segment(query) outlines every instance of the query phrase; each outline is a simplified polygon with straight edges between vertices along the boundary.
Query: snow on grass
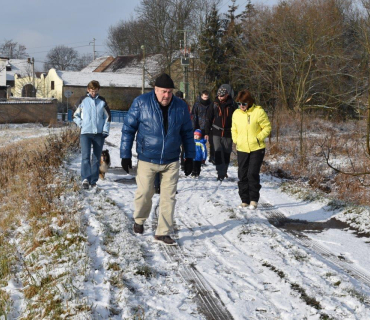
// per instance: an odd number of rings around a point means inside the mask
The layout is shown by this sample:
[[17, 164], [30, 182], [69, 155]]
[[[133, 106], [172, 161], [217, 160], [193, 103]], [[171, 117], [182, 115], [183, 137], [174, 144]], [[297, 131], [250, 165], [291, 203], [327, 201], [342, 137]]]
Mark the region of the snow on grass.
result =
[[[236, 207], [240, 202], [237, 190], [237, 167], [230, 167], [229, 178], [220, 185], [216, 180], [216, 173], [213, 165], [207, 165], [202, 171], [200, 179], [193, 179], [180, 175], [175, 216], [179, 237], [178, 241], [184, 256], [184, 263], [192, 263], [202, 274], [224, 303], [235, 319], [257, 318], [274, 319], [310, 318], [315, 319], [327, 317], [353, 319], [357, 318], [364, 319], [370, 316], [370, 310], [364, 302], [364, 291], [343, 271], [327, 263], [320, 257], [303, 247], [291, 236], [271, 225], [264, 216], [262, 208], [253, 212], [240, 210]], [[117, 169], [108, 173], [105, 181], [98, 181], [99, 188], [118, 206], [122, 222], [110, 214], [111, 210], [105, 210], [104, 218], [116, 222], [117, 232], [111, 239], [113, 243], [122, 241], [122, 237], [131, 239], [131, 246], [138, 245], [142, 249], [137, 251], [143, 259], [135, 268], [141, 274], [145, 274], [145, 282], [139, 282], [135, 276], [124, 282], [130, 289], [123, 291], [115, 286], [112, 303], [118, 315], [141, 314], [149, 318], [174, 318], [189, 319], [202, 317], [191, 301], [192, 294], [191, 285], [184, 282], [176, 271], [182, 265], [169, 265], [158, 245], [152, 243], [154, 232], [151, 228], [153, 212], [145, 225], [144, 236], [136, 236], [132, 234], [133, 198], [137, 185], [116, 182], [125, 178], [133, 178]], [[327, 201], [321, 200], [317, 202], [303, 201], [280, 191], [281, 180], [263, 175], [262, 200], [273, 204], [283, 213], [290, 218], [317, 221], [326, 220], [339, 213], [328, 210]], [[112, 166], [119, 167], [120, 125], [113, 125], [106, 145], [112, 157]], [[358, 238], [340, 229], [332, 241], [342, 246], [342, 253], [353, 251]], [[348, 255], [360, 269], [367, 264], [367, 260], [360, 261], [353, 255]], [[131, 307], [131, 313], [124, 307], [119, 299], [123, 294]], [[343, 232], [350, 237], [344, 241], [354, 243], [350, 248], [340, 241]], [[121, 270], [123, 262], [116, 257], [116, 268]], [[79, 170], [79, 158], [71, 165], [75, 170]], [[158, 202], [158, 196], [154, 195], [153, 210]], [[168, 286], [167, 277], [177, 286]], [[126, 253], [125, 258], [133, 258]]]
[[0, 147], [3, 147], [13, 143], [27, 139], [38, 138], [36, 137], [46, 136], [59, 133], [59, 132], [64, 129], [60, 128], [51, 128], [45, 127], [40, 124], [34, 123], [36, 124], [31, 123], [27, 124], [0, 124]]
[[[229, 168], [229, 178], [221, 184], [217, 182], [215, 168], [210, 164], [202, 168], [200, 179], [193, 179], [180, 174], [175, 217], [181, 261], [169, 261], [161, 245], [153, 242], [154, 231], [152, 227], [160, 196], [154, 195], [152, 212], [144, 227], [144, 235], [135, 235], [132, 230], [134, 205], [133, 201], [136, 185], [130, 182], [134, 177], [132, 172], [128, 175], [120, 169], [119, 149], [121, 134], [121, 125], [113, 123], [104, 148], [109, 149], [114, 169], [107, 173], [105, 180], [98, 180], [98, 188], [64, 196], [63, 201], [70, 203], [76, 202], [76, 218], [80, 224], [79, 231], [64, 233], [55, 219], [51, 226], [52, 233], [33, 255], [25, 258], [26, 263], [32, 268], [31, 273], [36, 283], [49, 281], [54, 290], [51, 299], [55, 301], [54, 310], [87, 318], [204, 319], [204, 316], [193, 298], [197, 295], [193, 283], [182, 276], [183, 266], [192, 266], [205, 278], [210, 289], [218, 295], [234, 319], [318, 319], [323, 318], [346, 319], [370, 319], [370, 311], [368, 299], [370, 288], [310, 248], [305, 246], [291, 234], [270, 224], [266, 215], [267, 209], [261, 205], [254, 212], [238, 208], [237, 169], [234, 165]], [[304, 200], [295, 195], [282, 192], [282, 180], [262, 174], [261, 202], [268, 203], [288, 218], [320, 222], [336, 217], [355, 225], [356, 229], [369, 231], [369, 217], [365, 214], [359, 214], [355, 209], [330, 207], [331, 199], [308, 197]], [[318, 233], [302, 232], [307, 236], [324, 247], [335, 256], [343, 257], [359, 270], [368, 275], [369, 255], [368, 238], [359, 238], [348, 229], [329, 229]], [[29, 291], [20, 288], [30, 288], [33, 284], [25, 269], [17, 278], [9, 281], [6, 290], [14, 300], [14, 308], [10, 316], [45, 314], [46, 304], [37, 307], [33, 297], [24, 297]], [[67, 166], [78, 175], [80, 168], [80, 154], [76, 156]], [[55, 258], [54, 253], [63, 245], [69, 254]], [[27, 225], [21, 225], [15, 233], [27, 235]], [[137, 161], [134, 149], [133, 166]], [[35, 309], [27, 309], [27, 304]]]

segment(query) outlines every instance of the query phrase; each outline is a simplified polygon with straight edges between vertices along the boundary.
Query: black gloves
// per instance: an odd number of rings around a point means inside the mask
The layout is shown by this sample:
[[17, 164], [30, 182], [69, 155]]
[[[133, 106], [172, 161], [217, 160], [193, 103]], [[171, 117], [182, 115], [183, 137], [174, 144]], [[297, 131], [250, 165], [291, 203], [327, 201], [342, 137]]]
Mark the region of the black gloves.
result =
[[122, 158], [121, 163], [122, 168], [128, 173], [129, 173], [129, 168], [132, 169], [132, 163], [131, 158]]
[[193, 169], [193, 159], [189, 158], [186, 158], [184, 164], [184, 170], [185, 176], [187, 176], [191, 174]]

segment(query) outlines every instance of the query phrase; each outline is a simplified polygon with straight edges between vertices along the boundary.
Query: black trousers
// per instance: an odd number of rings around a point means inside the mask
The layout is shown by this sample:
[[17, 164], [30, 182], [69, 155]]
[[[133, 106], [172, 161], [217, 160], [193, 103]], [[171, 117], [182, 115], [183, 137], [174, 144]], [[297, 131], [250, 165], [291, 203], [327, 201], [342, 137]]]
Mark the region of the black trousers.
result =
[[180, 166], [182, 171], [184, 171], [185, 162], [184, 155], [185, 151], [184, 150], [183, 145], [181, 145], [180, 150], [181, 150], [180, 159]]
[[232, 138], [230, 137], [225, 137], [215, 136], [214, 134], [213, 139], [214, 146], [215, 152], [215, 161], [216, 169], [219, 178], [224, 179], [227, 173], [228, 168], [230, 161], [230, 157], [232, 150]]
[[193, 168], [192, 175], [199, 176], [201, 171], [201, 163], [203, 162], [199, 161], [193, 161]]
[[211, 130], [209, 137], [210, 150], [209, 155], [209, 160], [210, 162], [215, 161], [215, 151], [214, 147], [212, 131]]
[[260, 196], [259, 192], [261, 188], [260, 181], [260, 170], [264, 157], [265, 153], [265, 149], [262, 149], [249, 153], [237, 151], [238, 167], [238, 176], [239, 180], [238, 185], [239, 191], [239, 195], [243, 203], [250, 203], [250, 201], [258, 202]]

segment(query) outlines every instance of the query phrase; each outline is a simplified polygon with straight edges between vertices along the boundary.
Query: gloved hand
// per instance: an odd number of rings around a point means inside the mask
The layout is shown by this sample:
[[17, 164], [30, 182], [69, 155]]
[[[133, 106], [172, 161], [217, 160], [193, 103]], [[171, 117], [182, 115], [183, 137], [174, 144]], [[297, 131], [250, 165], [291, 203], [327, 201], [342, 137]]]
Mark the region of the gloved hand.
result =
[[132, 163], [131, 158], [122, 158], [121, 163], [122, 168], [128, 173], [129, 173], [129, 168], [132, 169]]
[[205, 160], [202, 160], [201, 164], [205, 164]]
[[104, 132], [103, 131], [102, 135], [104, 139], [108, 137], [108, 133]]
[[186, 158], [184, 164], [184, 170], [185, 176], [187, 176], [191, 174], [193, 169], [193, 159], [189, 158]]

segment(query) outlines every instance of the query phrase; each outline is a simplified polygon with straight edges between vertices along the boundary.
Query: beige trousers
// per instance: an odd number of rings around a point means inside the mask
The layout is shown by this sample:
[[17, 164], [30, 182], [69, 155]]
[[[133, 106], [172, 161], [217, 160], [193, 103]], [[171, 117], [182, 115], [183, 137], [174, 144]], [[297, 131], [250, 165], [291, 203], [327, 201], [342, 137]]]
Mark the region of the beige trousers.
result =
[[179, 163], [178, 161], [168, 164], [155, 164], [143, 161], [138, 161], [137, 174], [136, 180], [137, 184], [137, 188], [134, 201], [135, 206], [134, 219], [137, 224], [144, 224], [145, 220], [149, 217], [152, 205], [152, 198], [155, 192], [154, 185], [155, 175], [159, 172], [161, 177], [160, 190], [160, 196], [158, 224], [155, 235], [170, 235], [173, 224], [174, 211], [176, 202], [176, 196], [177, 184], [179, 176]]

